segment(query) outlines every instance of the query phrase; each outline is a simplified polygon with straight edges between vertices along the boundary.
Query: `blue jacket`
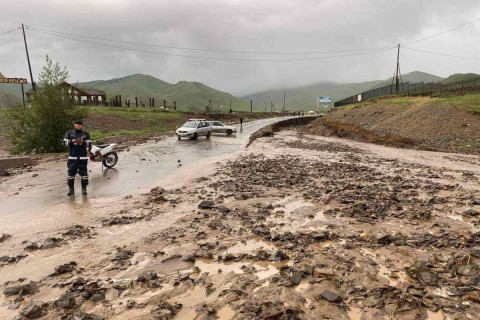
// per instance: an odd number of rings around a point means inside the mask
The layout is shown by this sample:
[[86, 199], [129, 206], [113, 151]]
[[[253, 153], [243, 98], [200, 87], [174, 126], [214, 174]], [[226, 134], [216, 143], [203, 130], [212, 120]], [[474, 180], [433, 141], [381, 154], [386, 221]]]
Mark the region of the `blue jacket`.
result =
[[[90, 140], [90, 136], [88, 132], [80, 130], [70, 130], [66, 132], [63, 142], [65, 146], [69, 147], [69, 156], [72, 157], [84, 157], [82, 158], [88, 157], [87, 152], [87, 144]], [[75, 139], [82, 139], [83, 143], [81, 144], [71, 141]]]

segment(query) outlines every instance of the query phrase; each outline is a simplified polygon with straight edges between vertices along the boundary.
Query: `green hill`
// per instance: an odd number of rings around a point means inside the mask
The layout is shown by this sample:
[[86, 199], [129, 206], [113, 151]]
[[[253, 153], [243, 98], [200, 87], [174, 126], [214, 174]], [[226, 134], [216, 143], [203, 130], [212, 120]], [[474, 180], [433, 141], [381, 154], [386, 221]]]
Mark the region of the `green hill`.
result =
[[480, 78], [480, 76], [479, 74], [471, 73], [461, 74], [463, 73], [458, 73], [456, 74], [450, 75], [450, 76], [444, 79], [443, 79], [442, 83], [445, 84], [453, 83], [455, 82], [459, 82], [463, 80], [470, 80], [476, 78]]
[[[0, 83], [0, 107], [11, 107], [22, 102], [22, 96], [21, 85], [17, 84]], [[27, 84], [23, 86], [25, 92], [31, 88], [31, 84]]]
[[5, 107], [11, 107], [18, 104], [21, 104], [22, 102], [21, 98], [17, 97], [17, 96], [0, 91], [0, 108]]
[[[338, 83], [328, 82], [320, 83], [299, 87], [287, 89], [285, 91], [286, 95], [285, 104], [287, 110], [292, 110], [296, 111], [305, 110], [316, 110], [317, 105], [315, 99], [319, 96], [327, 96], [332, 97], [332, 102], [343, 98], [369, 89], [376, 85], [380, 81], [369, 81], [371, 82], [357, 83]], [[242, 97], [246, 102], [253, 100], [254, 106], [264, 107], [266, 100], [267, 104], [267, 111], [270, 107], [272, 101], [275, 112], [283, 109], [283, 98], [284, 92], [282, 88], [278, 90], [269, 90]]]
[[[393, 82], [391, 78], [386, 80], [371, 81], [359, 83], [336, 83], [330, 82], [320, 83], [299, 87], [292, 88], [286, 90], [286, 109], [299, 111], [302, 110], [316, 110], [316, 97], [321, 96], [331, 96], [333, 102], [371, 89], [389, 85]], [[273, 100], [275, 110], [281, 110], [283, 107], [283, 89], [281, 90], [269, 90], [242, 97], [247, 102], [253, 99], [254, 105], [264, 106], [266, 100], [268, 106]], [[419, 82], [423, 81], [428, 82], [435, 81], [433, 82], [441, 81], [443, 78], [423, 72], [415, 71], [402, 76], [403, 82]]]
[[[401, 78], [404, 83], [406, 82], [415, 83], [423, 82], [427, 83], [432, 82], [439, 82], [443, 80], [444, 78], [431, 74], [418, 71], [415, 71], [404, 75], [403, 74]], [[392, 77], [388, 79], [380, 82], [375, 88], [391, 85], [393, 80], [393, 77]]]
[[169, 84], [152, 76], [140, 74], [134, 74], [121, 78], [117, 78], [109, 80], [100, 80], [81, 83], [77, 84], [82, 87], [88, 87], [106, 91], [108, 96], [121, 94], [123, 99], [132, 96], [148, 96], [153, 94], [169, 85]]
[[232, 108], [239, 111], [241, 110], [245, 111], [249, 110], [249, 104], [238, 98], [228, 93], [217, 90], [197, 82], [193, 82], [181, 81], [175, 84], [171, 84], [163, 81], [152, 76], [140, 74], [134, 74], [127, 77], [101, 81], [103, 80], [80, 83], [78, 85], [84, 87], [94, 88], [106, 91], [108, 99], [117, 95], [121, 95], [123, 101], [128, 100], [134, 105], [136, 97], [146, 105], [148, 106], [149, 102], [148, 98], [154, 98], [156, 107], [162, 107], [164, 99], [168, 107], [172, 107], [175, 100], [179, 110], [205, 110], [206, 105], [208, 105], [210, 99], [213, 110], [219, 110], [222, 105], [224, 111], [228, 111], [230, 102], [232, 100]]

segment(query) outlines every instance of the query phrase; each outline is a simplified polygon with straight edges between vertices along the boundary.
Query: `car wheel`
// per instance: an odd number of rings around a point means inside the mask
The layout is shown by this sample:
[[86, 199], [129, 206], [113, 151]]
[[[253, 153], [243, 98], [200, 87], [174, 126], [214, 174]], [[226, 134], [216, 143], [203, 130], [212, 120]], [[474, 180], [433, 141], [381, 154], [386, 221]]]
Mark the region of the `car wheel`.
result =
[[207, 139], [211, 138], [210, 137], [211, 133], [209, 130], [206, 136]]
[[198, 136], [196, 132], [195, 132], [192, 137], [192, 140], [196, 140]]
[[181, 140], [181, 138], [182, 137], [178, 136], [178, 140]]
[[228, 129], [226, 132], [227, 135], [231, 135], [233, 133], [231, 129]]

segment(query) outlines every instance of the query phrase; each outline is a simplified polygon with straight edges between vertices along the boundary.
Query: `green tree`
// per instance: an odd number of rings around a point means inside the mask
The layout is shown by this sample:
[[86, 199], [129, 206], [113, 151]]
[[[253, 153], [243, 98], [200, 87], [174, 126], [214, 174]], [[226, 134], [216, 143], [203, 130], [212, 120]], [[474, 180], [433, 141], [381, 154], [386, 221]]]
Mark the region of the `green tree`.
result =
[[73, 121], [77, 119], [82, 119], [87, 115], [87, 110], [74, 104], [68, 87], [62, 84], [69, 76], [66, 66], [62, 69], [57, 61], [55, 64], [47, 55], [45, 65], [39, 75], [37, 89], [34, 93], [28, 107], [18, 106], [11, 110], [7, 116], [10, 121], [11, 127], [7, 135], [11, 143], [11, 153], [38, 153], [59, 152], [66, 151], [61, 142], [66, 131], [72, 128]]

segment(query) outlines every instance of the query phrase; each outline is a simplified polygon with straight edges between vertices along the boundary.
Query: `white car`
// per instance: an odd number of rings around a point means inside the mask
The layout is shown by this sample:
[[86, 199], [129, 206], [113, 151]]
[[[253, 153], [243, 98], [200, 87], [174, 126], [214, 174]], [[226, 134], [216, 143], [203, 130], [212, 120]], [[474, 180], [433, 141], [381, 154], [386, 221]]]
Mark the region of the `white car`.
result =
[[195, 140], [200, 136], [206, 136], [207, 140], [209, 138], [212, 132], [212, 128], [209, 122], [202, 119], [189, 119], [189, 121], [185, 122], [181, 127], [176, 130], [176, 134], [179, 140], [183, 137], [189, 138]]
[[225, 133], [228, 135], [232, 135], [232, 134], [237, 132], [237, 128], [233, 126], [229, 126], [222, 123], [223, 122], [215, 121], [210, 121], [210, 123], [212, 130], [213, 133]]

